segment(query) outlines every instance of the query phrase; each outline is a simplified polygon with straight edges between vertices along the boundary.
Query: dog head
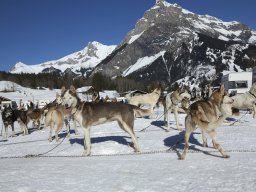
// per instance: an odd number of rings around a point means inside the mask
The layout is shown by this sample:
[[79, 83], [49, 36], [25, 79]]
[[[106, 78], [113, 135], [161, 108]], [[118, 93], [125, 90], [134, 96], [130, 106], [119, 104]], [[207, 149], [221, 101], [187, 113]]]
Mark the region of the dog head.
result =
[[76, 94], [76, 90], [74, 86], [71, 86], [70, 89], [66, 90], [65, 87], [62, 87], [61, 92], [62, 106], [63, 104], [66, 109], [71, 108], [75, 108], [77, 106], [78, 98]]
[[214, 101], [219, 107], [220, 105], [223, 101], [224, 97], [226, 94], [225, 90], [224, 85], [221, 85], [219, 89], [215, 90], [210, 97], [210, 99]]
[[190, 105], [190, 99], [186, 97], [184, 97], [181, 102], [181, 107], [184, 109], [188, 109]]
[[179, 94], [180, 94], [180, 98], [183, 99], [190, 100], [191, 98], [191, 96], [188, 91], [185, 87], [182, 87]]
[[173, 93], [174, 96], [177, 100], [182, 101], [183, 99], [188, 100], [192, 99], [191, 98], [191, 96], [186, 88], [182, 86], [183, 87], [180, 87], [175, 91]]
[[11, 118], [13, 115], [13, 111], [11, 107], [10, 108], [10, 104], [8, 107], [5, 106], [2, 112], [2, 114], [3, 118], [8, 119], [6, 118]]
[[11, 107], [12, 106], [5, 107], [7, 106], [5, 106], [2, 113], [2, 119], [5, 126], [11, 125], [13, 124], [15, 120], [15, 116], [14, 112]]

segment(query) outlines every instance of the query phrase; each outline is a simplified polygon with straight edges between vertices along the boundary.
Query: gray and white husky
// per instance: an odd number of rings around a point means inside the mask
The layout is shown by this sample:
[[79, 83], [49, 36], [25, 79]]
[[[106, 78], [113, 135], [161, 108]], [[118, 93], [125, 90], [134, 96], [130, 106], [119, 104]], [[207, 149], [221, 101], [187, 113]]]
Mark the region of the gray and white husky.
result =
[[75, 120], [84, 128], [84, 151], [83, 155], [89, 156], [91, 153], [91, 145], [90, 130], [92, 126], [100, 124], [111, 121], [117, 121], [121, 129], [122, 129], [130, 135], [136, 152], [140, 151], [138, 142], [133, 129], [134, 127], [134, 123], [135, 117], [147, 116], [151, 114], [151, 110], [145, 110], [133, 105], [115, 102], [99, 103], [82, 102], [77, 95], [74, 86], [72, 86], [67, 91], [63, 86], [61, 93], [62, 99], [62, 103], [65, 107], [71, 109], [71, 114], [74, 115]]
[[[174, 91], [167, 94], [165, 98], [163, 103], [164, 109], [164, 122], [166, 122], [167, 126], [167, 131], [171, 130], [170, 129], [169, 120], [169, 111], [170, 113], [173, 109], [175, 119], [176, 121], [176, 125], [178, 130], [182, 130], [181, 129], [179, 125], [178, 116], [178, 112], [179, 104], [181, 104], [184, 99], [187, 101], [189, 101], [191, 98], [191, 96], [186, 89], [181, 87]], [[188, 102], [187, 104], [189, 104]], [[187, 105], [186, 107], [188, 107]]]

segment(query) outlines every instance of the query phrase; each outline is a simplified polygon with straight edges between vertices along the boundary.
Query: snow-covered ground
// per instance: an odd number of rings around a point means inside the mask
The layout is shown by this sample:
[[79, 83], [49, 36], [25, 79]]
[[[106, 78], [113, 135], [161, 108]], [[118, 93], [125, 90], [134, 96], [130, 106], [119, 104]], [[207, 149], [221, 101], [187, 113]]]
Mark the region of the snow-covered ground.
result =
[[[184, 148], [183, 133], [176, 130], [173, 114], [171, 116], [171, 132], [166, 132], [163, 128], [163, 107], [155, 110], [157, 115], [155, 119], [138, 118], [135, 122], [135, 129], [141, 149], [141, 154], [134, 154], [133, 150], [129, 145], [131, 138], [119, 128], [116, 122], [107, 123], [93, 127], [91, 132], [92, 144], [92, 157], [81, 157], [83, 150], [83, 130], [79, 126], [79, 135], [75, 135], [73, 130], [70, 138], [65, 138], [65, 128], [60, 133], [60, 146], [55, 141], [48, 143], [49, 127], [41, 130], [33, 129], [29, 123], [29, 135], [12, 137], [5, 141], [0, 135], [0, 191], [7, 192], [42, 192], [65, 191], [102, 191], [117, 192], [136, 191], [143, 192], [176, 191], [208, 191], [256, 191], [256, 134], [255, 121], [250, 114], [242, 113], [240, 121], [231, 126], [225, 122], [217, 131], [217, 138], [219, 142], [230, 155], [231, 159], [223, 159], [217, 151], [213, 149], [209, 138], [209, 148], [203, 148], [200, 130], [196, 130], [190, 138], [190, 150], [185, 161], [178, 160], [178, 153]], [[43, 95], [47, 98], [54, 98], [57, 90], [39, 92], [42, 90], [32, 91], [35, 98]], [[21, 158], [27, 155], [44, 153], [52, 149], [53, 150], [40, 157], [28, 158]], [[5, 93], [5, 97], [11, 98], [18, 95], [11, 93]], [[20, 133], [19, 125], [15, 123], [15, 132]], [[180, 122], [184, 122], [185, 114], [180, 114]], [[166, 150], [178, 143], [175, 150]], [[138, 132], [145, 127], [148, 127], [145, 132]], [[0, 129], [3, 127], [0, 115]]]

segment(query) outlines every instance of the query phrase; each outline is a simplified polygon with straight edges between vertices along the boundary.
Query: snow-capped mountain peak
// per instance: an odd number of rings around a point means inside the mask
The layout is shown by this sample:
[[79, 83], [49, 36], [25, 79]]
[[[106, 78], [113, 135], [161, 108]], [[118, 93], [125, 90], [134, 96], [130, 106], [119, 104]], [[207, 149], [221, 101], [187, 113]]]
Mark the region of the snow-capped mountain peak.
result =
[[16, 63], [14, 67], [12, 68], [10, 72], [13, 73], [33, 73], [37, 74], [43, 72], [52, 72], [55, 70], [61, 72], [65, 72], [68, 68], [74, 73], [80, 74], [81, 68], [85, 69], [89, 69], [93, 68], [106, 57], [114, 50], [116, 46], [114, 45], [109, 46], [105, 45], [102, 44], [96, 41], [92, 41], [94, 42], [89, 42], [87, 46], [83, 49], [77, 52], [68, 55], [57, 60], [48, 61], [40, 64], [31, 65], [27, 65], [21, 62]]
[[144, 16], [137, 22], [135, 28], [131, 31], [129, 33], [124, 42], [128, 42], [129, 43], [134, 42], [134, 38], [143, 32], [156, 25], [163, 24], [171, 24], [178, 27], [192, 30], [199, 33], [206, 34], [212, 37], [217, 38], [224, 40], [231, 41], [239, 41], [243, 43], [256, 43], [256, 32], [251, 29], [245, 25], [236, 21], [230, 21], [226, 22], [222, 20], [212, 16], [206, 15], [200, 15], [192, 12], [183, 8], [177, 4], [172, 4], [167, 2], [163, 0], [157, 0], [155, 5], [151, 8], [145, 12]]

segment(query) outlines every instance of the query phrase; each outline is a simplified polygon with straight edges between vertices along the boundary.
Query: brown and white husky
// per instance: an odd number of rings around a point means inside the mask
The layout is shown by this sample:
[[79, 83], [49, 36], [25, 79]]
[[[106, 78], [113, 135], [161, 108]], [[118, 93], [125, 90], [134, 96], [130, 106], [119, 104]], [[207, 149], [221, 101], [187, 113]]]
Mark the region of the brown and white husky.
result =
[[100, 124], [111, 121], [117, 121], [121, 129], [122, 129], [130, 135], [136, 152], [140, 151], [138, 142], [133, 129], [134, 127], [134, 123], [135, 117], [142, 116], [146, 116], [150, 115], [151, 111], [149, 110], [141, 109], [138, 107], [133, 105], [122, 103], [114, 102], [100, 103], [96, 103], [82, 102], [77, 95], [75, 89], [72, 85], [67, 91], [63, 86], [61, 97], [62, 95], [63, 104], [66, 109], [71, 109], [71, 113], [78, 122], [84, 129], [84, 151], [83, 155], [87, 155], [87, 156], [91, 154], [91, 145], [90, 130], [92, 126]]
[[214, 148], [219, 150], [219, 151], [224, 158], [229, 158], [229, 155], [225, 153], [221, 146], [216, 141], [216, 133], [215, 129], [221, 125], [225, 118], [232, 115], [232, 107], [233, 99], [227, 96], [223, 84], [219, 89], [214, 92], [208, 100], [201, 100], [194, 103], [189, 107], [188, 113], [185, 119], [185, 143], [184, 150], [179, 159], [185, 159], [187, 153], [189, 148], [189, 144], [188, 144], [191, 133], [198, 127], [202, 130], [203, 141], [205, 146], [206, 139], [204, 135], [205, 131], [211, 138], [213, 143]]
[[[56, 97], [55, 104], [51, 106], [50, 105], [46, 108], [45, 109], [46, 114], [45, 117], [45, 127], [46, 127], [50, 126], [50, 130], [49, 139], [50, 143], [52, 140], [52, 132], [55, 126], [56, 126], [55, 133], [55, 137], [57, 143], [59, 139], [58, 134], [61, 129], [62, 129], [64, 122], [66, 127], [67, 132], [67, 136], [70, 136], [70, 126], [68, 121], [70, 120], [71, 116], [71, 111], [66, 109], [62, 104], [62, 100], [59, 94], [57, 93]], [[75, 121], [73, 121], [74, 123], [73, 122], [75, 129], [75, 134], [79, 134], [78, 133]]]

